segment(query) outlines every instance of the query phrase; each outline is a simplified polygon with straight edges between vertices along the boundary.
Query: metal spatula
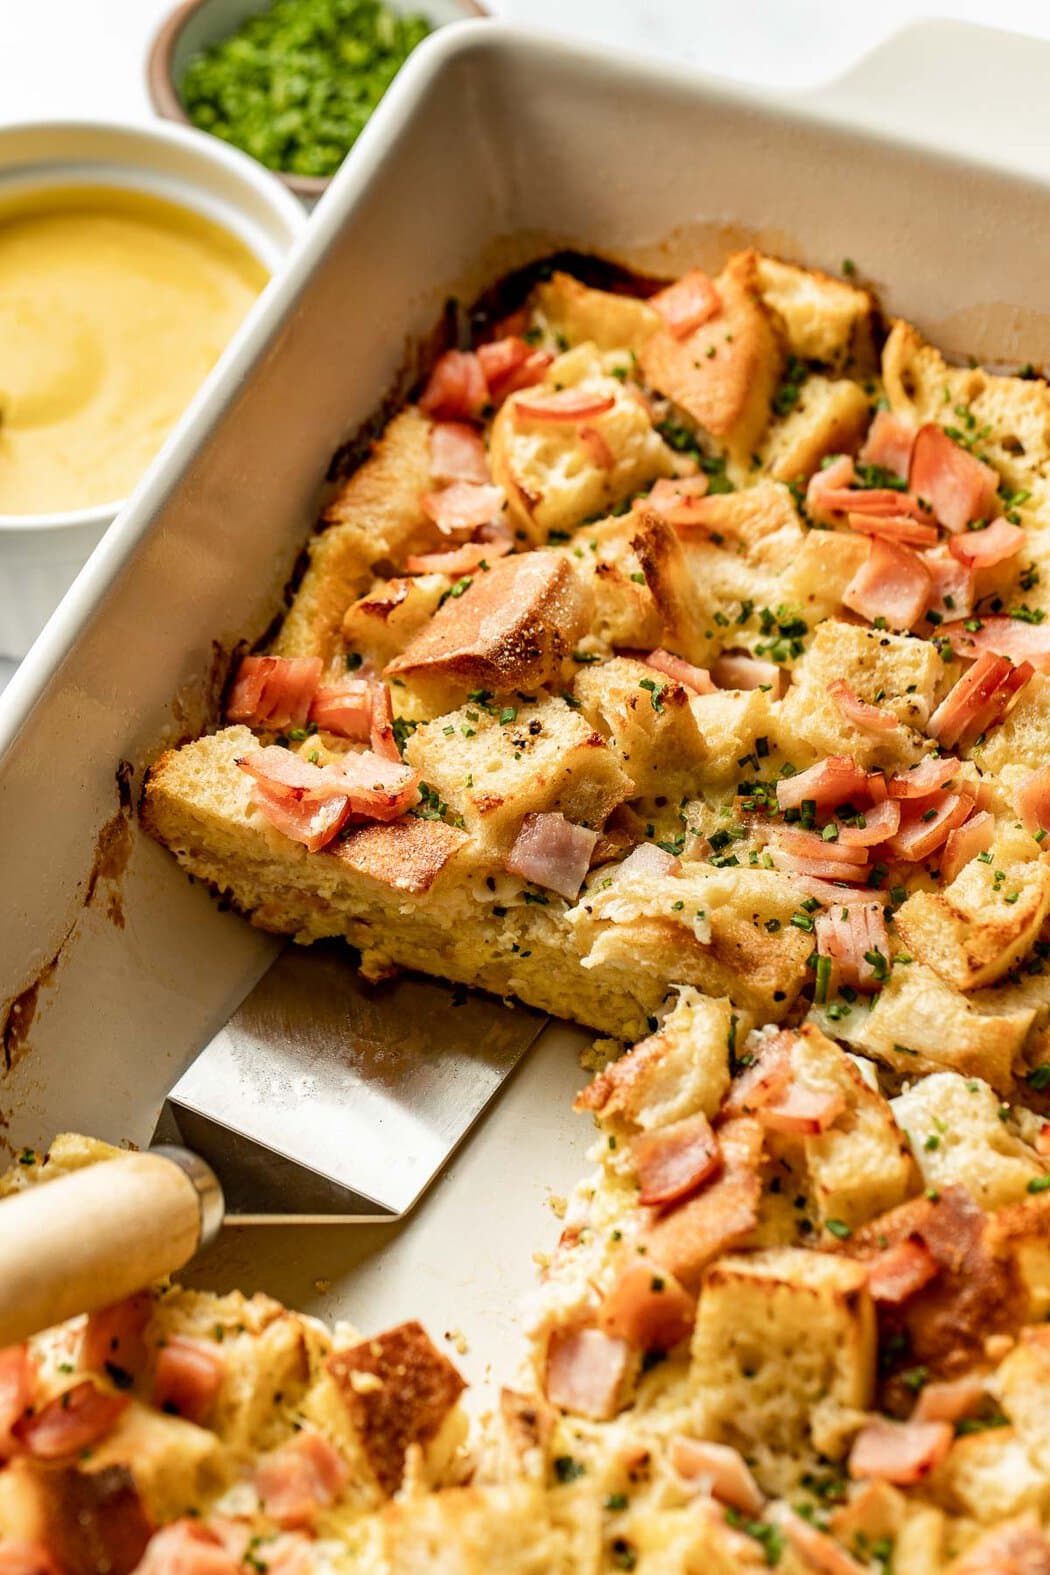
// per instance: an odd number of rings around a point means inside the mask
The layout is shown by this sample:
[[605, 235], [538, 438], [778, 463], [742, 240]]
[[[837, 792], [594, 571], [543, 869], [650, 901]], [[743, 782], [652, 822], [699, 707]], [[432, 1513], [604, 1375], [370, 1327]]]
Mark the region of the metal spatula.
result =
[[165, 1103], [153, 1142], [150, 1152], [129, 1153], [24, 1191], [0, 1203], [0, 1347], [78, 1313], [96, 1310], [180, 1269], [226, 1222], [355, 1221], [400, 1217], [413, 1206], [541, 1030], [547, 1018], [524, 1007], [510, 1008], [482, 995], [407, 976], [374, 988], [362, 983], [342, 945], [285, 949], [223, 1029], [184, 1073]]
[[246, 1223], [397, 1218], [411, 1208], [543, 1028], [547, 1018], [525, 1007], [509, 1007], [481, 994], [406, 975], [379, 987], [363, 983], [341, 943], [285, 949], [227, 1024], [178, 1080], [163, 1108], [153, 1143], [183, 1144], [205, 1158], [220, 1178], [226, 1197], [227, 1219]]

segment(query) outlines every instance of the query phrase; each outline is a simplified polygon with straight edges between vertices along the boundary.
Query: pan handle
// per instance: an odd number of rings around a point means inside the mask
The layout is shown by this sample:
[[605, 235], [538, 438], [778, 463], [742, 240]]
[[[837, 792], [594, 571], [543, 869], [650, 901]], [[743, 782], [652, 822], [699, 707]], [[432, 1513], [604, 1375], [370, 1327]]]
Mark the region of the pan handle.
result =
[[90, 1312], [120, 1300], [179, 1269], [216, 1235], [223, 1216], [223, 1195], [216, 1176], [202, 1159], [186, 1150], [173, 1147], [123, 1154], [17, 1193], [0, 1203], [0, 1348], [79, 1313]]

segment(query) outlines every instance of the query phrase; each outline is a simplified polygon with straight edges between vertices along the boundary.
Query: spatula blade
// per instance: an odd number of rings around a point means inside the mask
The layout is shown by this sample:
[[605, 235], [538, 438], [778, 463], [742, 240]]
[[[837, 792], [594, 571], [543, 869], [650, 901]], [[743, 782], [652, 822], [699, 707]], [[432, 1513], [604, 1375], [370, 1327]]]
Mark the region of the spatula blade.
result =
[[284, 950], [224, 1028], [189, 1067], [167, 1098], [154, 1141], [183, 1143], [209, 1161], [225, 1187], [228, 1220], [245, 1223], [393, 1218], [408, 1212], [546, 1024], [545, 1016], [522, 1006], [510, 1007], [478, 993], [407, 975], [377, 987], [362, 982], [341, 942]]

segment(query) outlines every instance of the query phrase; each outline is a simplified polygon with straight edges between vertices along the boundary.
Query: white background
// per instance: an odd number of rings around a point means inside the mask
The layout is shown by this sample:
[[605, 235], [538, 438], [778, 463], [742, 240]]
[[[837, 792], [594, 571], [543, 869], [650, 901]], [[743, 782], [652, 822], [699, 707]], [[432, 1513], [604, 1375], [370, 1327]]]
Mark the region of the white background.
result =
[[[931, 17], [955, 17], [1050, 38], [1050, 0], [879, 0], [878, 5], [862, 5], [856, 0], [685, 0], [488, 0], [489, 8], [501, 16], [696, 62], [711, 71], [783, 85], [816, 81], [837, 72], [906, 22]], [[145, 119], [150, 113], [143, 77], [143, 60], [152, 33], [175, 0], [0, 0], [0, 121], [68, 115]], [[959, 88], [979, 103], [979, 83], [964, 83]]]
[[[906, 23], [934, 17], [951, 17], [1050, 38], [1050, 0], [881, 0], [867, 7], [852, 0], [652, 0], [486, 0], [491, 11], [502, 17], [698, 64], [708, 71], [763, 83], [800, 87], [838, 74]], [[153, 33], [176, 0], [0, 0], [0, 122], [82, 116], [133, 121], [152, 119], [143, 66]], [[979, 115], [980, 83], [966, 82], [959, 89]], [[0, 690], [15, 665], [0, 657]]]

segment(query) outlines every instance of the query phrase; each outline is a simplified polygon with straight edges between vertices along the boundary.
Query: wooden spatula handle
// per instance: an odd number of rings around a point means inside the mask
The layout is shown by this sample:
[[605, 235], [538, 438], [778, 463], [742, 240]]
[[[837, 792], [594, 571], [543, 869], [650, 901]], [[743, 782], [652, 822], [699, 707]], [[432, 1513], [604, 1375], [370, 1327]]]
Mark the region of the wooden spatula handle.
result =
[[222, 1218], [222, 1192], [212, 1170], [189, 1151], [172, 1148], [125, 1154], [30, 1188], [0, 1202], [0, 1348], [76, 1314], [93, 1311], [128, 1296], [183, 1266], [217, 1230]]

